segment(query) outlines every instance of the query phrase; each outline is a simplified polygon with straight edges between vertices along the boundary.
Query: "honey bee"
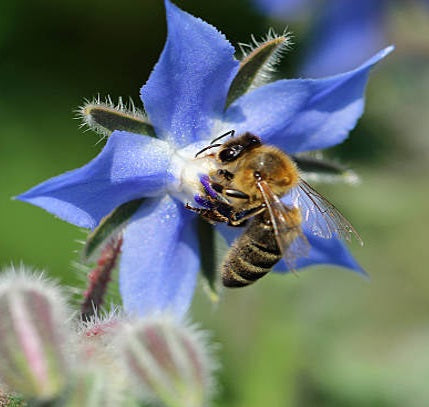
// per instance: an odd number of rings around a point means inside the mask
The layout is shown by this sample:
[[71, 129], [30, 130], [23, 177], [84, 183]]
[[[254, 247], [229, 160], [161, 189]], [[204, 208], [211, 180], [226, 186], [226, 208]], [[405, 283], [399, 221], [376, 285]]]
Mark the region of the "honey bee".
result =
[[[302, 230], [302, 223], [306, 222], [310, 227], [312, 233], [323, 238], [330, 238], [335, 235], [348, 240], [352, 234], [361, 242], [359, 235], [343, 215], [326, 199], [301, 178], [299, 170], [293, 159], [278, 148], [262, 143], [259, 137], [247, 132], [235, 138], [233, 130], [213, 140], [211, 144], [197, 153], [196, 157], [209, 149], [218, 148], [215, 153], [208, 155], [217, 162], [217, 169], [209, 174], [209, 181], [204, 185], [208, 203], [204, 209], [187, 206], [211, 222], [225, 222], [232, 226], [242, 226], [249, 222], [247, 229], [232, 245], [221, 266], [221, 273], [223, 284], [228, 287], [239, 287], [251, 284], [269, 272], [274, 265], [283, 258], [289, 269], [293, 270], [296, 260], [308, 254], [310, 246]], [[286, 205], [279, 199], [289, 193], [293, 196], [294, 205]], [[216, 143], [220, 138], [232, 135], [230, 140], [223, 143]]]

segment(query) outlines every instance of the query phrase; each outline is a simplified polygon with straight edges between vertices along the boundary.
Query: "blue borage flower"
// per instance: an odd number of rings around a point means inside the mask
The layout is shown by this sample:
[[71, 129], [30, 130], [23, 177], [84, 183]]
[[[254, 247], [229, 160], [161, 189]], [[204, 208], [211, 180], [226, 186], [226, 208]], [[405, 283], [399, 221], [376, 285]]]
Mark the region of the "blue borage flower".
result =
[[[184, 12], [167, 0], [165, 2], [168, 26], [168, 37], [163, 52], [148, 81], [141, 89], [141, 99], [158, 138], [122, 131], [114, 131], [99, 155], [87, 165], [51, 179], [21, 195], [17, 198], [41, 207], [64, 220], [84, 228], [94, 229], [104, 217], [120, 205], [139, 198], [146, 198], [130, 220], [124, 231], [119, 280], [124, 307], [127, 312], [141, 314], [162, 310], [167, 310], [181, 316], [187, 311], [192, 298], [200, 265], [200, 257], [196, 231], [196, 216], [184, 207], [185, 202], [193, 202], [202, 190], [201, 181], [213, 164], [209, 159], [194, 159], [196, 152], [221, 133], [233, 129], [239, 134], [248, 130], [261, 137], [263, 141], [277, 146], [290, 153], [326, 148], [342, 142], [363, 112], [363, 94], [370, 69], [392, 49], [387, 48], [356, 69], [337, 76], [319, 80], [280, 80], [256, 88], [235, 99], [226, 108], [226, 100], [230, 86], [239, 69], [240, 62], [234, 58], [234, 49], [221, 33], [212, 26]], [[341, 266], [357, 271], [362, 270], [343, 244], [337, 238], [325, 239], [312, 235], [308, 225], [303, 227], [312, 247], [309, 257], [298, 262], [298, 267], [324, 263]]]
[[[389, 10], [393, 2], [388, 0], [329, 0], [325, 1], [305, 0], [253, 0], [254, 4], [261, 12], [276, 18], [280, 18], [289, 23], [293, 20], [301, 17], [314, 20], [309, 35], [310, 42], [306, 51], [303, 63], [299, 71], [302, 75], [310, 77], [320, 77], [335, 74], [352, 68], [366, 59], [386, 43], [386, 22]], [[428, 0], [419, 0], [424, 4], [429, 5]]]

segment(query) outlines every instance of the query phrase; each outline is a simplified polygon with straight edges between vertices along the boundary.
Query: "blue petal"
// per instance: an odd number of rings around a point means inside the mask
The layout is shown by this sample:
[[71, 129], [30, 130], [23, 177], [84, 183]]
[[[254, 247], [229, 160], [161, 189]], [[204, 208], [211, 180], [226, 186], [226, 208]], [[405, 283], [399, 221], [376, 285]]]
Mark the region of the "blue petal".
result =
[[197, 140], [209, 137], [209, 133], [213, 120], [221, 116], [224, 108], [228, 90], [239, 64], [234, 58], [234, 49], [221, 33], [207, 23], [184, 12], [166, 0], [166, 7], [168, 27], [168, 34], [167, 41], [159, 61], [155, 67], [148, 81], [141, 91], [141, 95], [145, 108], [156, 131], [158, 137], [172, 142], [179, 146], [183, 146]]
[[379, 49], [386, 45], [384, 34], [384, 12], [388, 2], [384, 0], [339, 0], [326, 2], [322, 9], [320, 17], [316, 22], [311, 38], [311, 45], [307, 53], [301, 72], [305, 77], [321, 77], [335, 74], [346, 71], [360, 64]]
[[[345, 244], [337, 238], [325, 239], [314, 235], [304, 227], [303, 230], [311, 246], [311, 248], [308, 256], [299, 258], [296, 263], [296, 269], [299, 269], [315, 265], [323, 265], [323, 264], [339, 266], [357, 272], [366, 276], [366, 273], [353, 257]], [[288, 271], [285, 263], [283, 260], [275, 266], [274, 271], [281, 272]]]
[[134, 216], [125, 231], [120, 264], [120, 291], [125, 309], [128, 313], [138, 315], [152, 315], [157, 312], [168, 312], [179, 317], [183, 316], [189, 308], [195, 287], [197, 274], [199, 270], [198, 244], [194, 224], [195, 216], [185, 211], [182, 204], [173, 200], [168, 195], [161, 199], [152, 199], [144, 204]]
[[[314, 203], [314, 197], [310, 198], [306, 193], [302, 192], [299, 188], [296, 188], [281, 199], [283, 203], [290, 206], [298, 206], [301, 211], [303, 219], [301, 226], [304, 234], [310, 244], [311, 248], [308, 256], [298, 259], [296, 267], [301, 268], [318, 264], [330, 264], [348, 268], [362, 274], [367, 274], [351, 255], [347, 247], [342, 240], [340, 240], [335, 232], [335, 222], [326, 221], [330, 218], [320, 212], [324, 207], [317, 208]], [[283, 261], [275, 267], [275, 271], [281, 270], [285, 271], [287, 267]], [[329, 238], [325, 237], [333, 236]]]
[[[308, 256], [297, 259], [296, 266], [296, 270], [314, 265], [322, 264], [326, 264], [338, 266], [350, 269], [366, 276], [366, 273], [353, 257], [344, 243], [336, 238], [326, 239], [318, 237], [312, 234], [304, 223], [303, 231], [311, 246], [311, 248]], [[244, 231], [243, 228], [230, 227], [223, 224], [217, 226], [216, 230], [221, 234], [230, 246], [236, 238]], [[274, 268], [273, 271], [283, 272], [288, 271], [285, 263], [282, 259]]]
[[308, 4], [308, 0], [253, 0], [253, 2], [258, 9], [263, 13], [276, 18], [283, 18], [294, 19], [301, 13], [303, 8]]
[[388, 47], [377, 54], [355, 70], [339, 75], [323, 79], [280, 80], [256, 89], [235, 101], [226, 112], [224, 120], [239, 133], [249, 131], [261, 137], [264, 141], [277, 146], [289, 153], [320, 149], [336, 145], [344, 140], [363, 112], [364, 104], [364, 92], [370, 69], [381, 59], [391, 52], [394, 47]]
[[42, 183], [16, 198], [40, 207], [66, 221], [81, 227], [94, 228], [100, 220], [118, 206], [135, 198], [157, 196], [165, 190], [169, 160], [169, 147], [165, 142], [150, 137], [117, 131], [110, 136], [106, 145], [100, 154], [88, 164], [78, 169], [67, 172]]

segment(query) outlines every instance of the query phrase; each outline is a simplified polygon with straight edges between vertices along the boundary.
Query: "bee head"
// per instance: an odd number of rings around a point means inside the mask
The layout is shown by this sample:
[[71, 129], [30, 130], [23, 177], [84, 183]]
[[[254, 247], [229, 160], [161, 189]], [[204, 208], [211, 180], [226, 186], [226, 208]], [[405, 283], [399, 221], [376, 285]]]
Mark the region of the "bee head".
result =
[[218, 159], [223, 163], [229, 163], [234, 161], [238, 159], [242, 154], [251, 150], [256, 147], [261, 146], [261, 140], [256, 136], [250, 133], [246, 133], [242, 135], [225, 143], [218, 153]]

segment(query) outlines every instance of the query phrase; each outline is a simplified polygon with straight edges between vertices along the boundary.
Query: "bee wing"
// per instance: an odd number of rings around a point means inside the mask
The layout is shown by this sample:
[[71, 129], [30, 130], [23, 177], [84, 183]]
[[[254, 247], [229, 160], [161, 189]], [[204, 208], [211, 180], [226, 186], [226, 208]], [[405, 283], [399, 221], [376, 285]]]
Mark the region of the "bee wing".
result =
[[265, 181], [261, 181], [257, 184], [269, 212], [270, 218], [274, 231], [275, 236], [278, 246], [289, 269], [293, 271], [297, 259], [301, 257], [307, 256], [310, 249], [310, 246], [305, 236], [302, 232], [300, 225], [296, 219], [296, 208], [291, 208], [282, 203], [278, 196], [273, 193], [271, 189]]
[[301, 212], [304, 222], [309, 225], [310, 230], [315, 235], [324, 238], [332, 238], [335, 234], [346, 240], [350, 241], [353, 234], [361, 245], [364, 243], [358, 233], [351, 224], [339, 210], [330, 202], [305, 181], [301, 179], [299, 184], [294, 193], [294, 202], [301, 208]]

